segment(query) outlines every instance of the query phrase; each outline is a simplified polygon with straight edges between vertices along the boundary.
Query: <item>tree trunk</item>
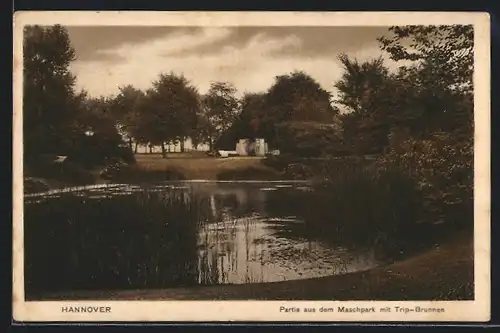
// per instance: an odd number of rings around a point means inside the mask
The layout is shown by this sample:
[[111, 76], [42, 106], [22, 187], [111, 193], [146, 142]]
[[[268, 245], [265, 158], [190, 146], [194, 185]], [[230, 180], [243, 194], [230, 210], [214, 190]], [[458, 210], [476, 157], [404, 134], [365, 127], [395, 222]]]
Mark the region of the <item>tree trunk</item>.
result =
[[213, 149], [213, 142], [212, 138], [209, 138], [208, 142], [209, 144], [209, 150], [212, 151]]
[[153, 148], [152, 144], [149, 144], [149, 152], [151, 155], [153, 151], [152, 150], [152, 146]]
[[138, 152], [138, 143], [135, 143], [134, 153], [137, 154]]
[[133, 148], [133, 143], [132, 138], [129, 138], [128, 140], [129, 146], [132, 151]]
[[166, 153], [165, 144], [162, 140], [161, 144], [162, 156], [162, 158], [166, 158]]
[[181, 152], [184, 152], [185, 150], [185, 139], [186, 138], [182, 137], [181, 136], [180, 147]]

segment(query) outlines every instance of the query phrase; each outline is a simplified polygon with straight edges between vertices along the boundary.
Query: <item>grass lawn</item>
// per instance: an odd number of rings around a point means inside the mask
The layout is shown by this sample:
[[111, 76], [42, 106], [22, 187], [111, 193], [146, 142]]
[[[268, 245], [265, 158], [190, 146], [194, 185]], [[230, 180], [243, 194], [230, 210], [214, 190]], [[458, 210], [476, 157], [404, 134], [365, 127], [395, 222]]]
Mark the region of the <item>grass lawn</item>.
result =
[[[165, 171], [175, 171], [183, 175], [187, 179], [201, 179], [212, 180], [221, 179], [221, 175], [226, 175], [230, 180], [232, 175], [239, 175], [247, 171], [248, 177], [261, 179], [276, 178], [276, 172], [261, 163], [262, 157], [235, 157], [221, 158], [209, 157], [201, 152], [195, 152], [191, 153], [173, 153], [167, 154], [167, 158], [162, 158], [161, 154], [137, 154], [136, 157], [138, 168], [142, 171], [150, 172]], [[242, 177], [233, 177], [232, 179], [238, 178]]]

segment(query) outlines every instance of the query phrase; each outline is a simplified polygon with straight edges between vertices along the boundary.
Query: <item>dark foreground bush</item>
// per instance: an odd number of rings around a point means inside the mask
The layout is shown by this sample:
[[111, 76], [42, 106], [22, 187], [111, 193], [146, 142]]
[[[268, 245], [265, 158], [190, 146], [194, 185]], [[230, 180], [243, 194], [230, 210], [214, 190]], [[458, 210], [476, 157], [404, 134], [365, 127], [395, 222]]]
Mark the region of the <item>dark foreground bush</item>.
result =
[[88, 170], [82, 166], [69, 161], [65, 161], [60, 163], [55, 163], [51, 161], [32, 163], [30, 166], [25, 168], [25, 174], [34, 177], [56, 180], [66, 183], [80, 185], [91, 184], [95, 182], [95, 176]]
[[[313, 174], [321, 174], [322, 181], [315, 186], [315, 191], [307, 193], [294, 200], [293, 205], [303, 208], [297, 210], [306, 220], [307, 232], [339, 244], [376, 245], [389, 252], [391, 256], [405, 254], [432, 245], [442, 239], [464, 229], [472, 231], [474, 223], [473, 210], [473, 166], [472, 141], [458, 141], [448, 134], [437, 134], [428, 140], [406, 140], [392, 146], [387, 153], [379, 157], [376, 161], [348, 159], [339, 159], [323, 162], [323, 169], [315, 167]], [[303, 164], [311, 170], [311, 165]]]
[[23, 187], [24, 193], [29, 193], [44, 192], [49, 190], [50, 186], [44, 182], [44, 181], [27, 177], [25, 177], [24, 180], [24, 185]]
[[373, 171], [360, 169], [356, 171], [345, 171], [326, 182], [316, 184], [313, 191], [308, 191], [301, 194], [289, 193], [296, 198], [290, 198], [289, 205], [296, 207], [296, 214], [304, 218], [305, 222], [305, 233], [312, 237], [318, 237], [332, 243], [340, 245], [361, 246], [378, 246], [383, 247], [388, 251], [399, 251], [400, 241], [414, 232], [422, 214], [421, 197], [411, 180], [403, 174], [394, 170], [389, 170], [379, 175]]
[[205, 219], [203, 206], [206, 202], [187, 193], [159, 192], [145, 191], [123, 196], [118, 196], [110, 200], [84, 198], [72, 195], [67, 195], [37, 203], [26, 204], [24, 221], [25, 247], [25, 277], [27, 294], [59, 290], [96, 289], [158, 288], [172, 286], [197, 284], [198, 275], [197, 256], [196, 250], [197, 232], [200, 222]]

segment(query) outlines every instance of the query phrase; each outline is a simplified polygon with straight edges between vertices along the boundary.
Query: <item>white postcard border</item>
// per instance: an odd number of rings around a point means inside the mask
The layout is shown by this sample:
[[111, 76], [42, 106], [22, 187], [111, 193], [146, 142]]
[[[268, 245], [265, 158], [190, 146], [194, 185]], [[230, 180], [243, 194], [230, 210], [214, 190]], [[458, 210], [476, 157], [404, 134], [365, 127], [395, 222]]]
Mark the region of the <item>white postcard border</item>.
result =
[[[14, 65], [13, 172], [13, 314], [16, 321], [55, 321], [72, 322], [95, 321], [338, 321], [469, 321], [484, 322], [490, 319], [490, 66], [490, 16], [486, 13], [448, 12], [199, 12], [135, 12], [131, 11], [115, 12], [53, 12], [16, 12], [14, 16]], [[72, 26], [97, 26], [101, 25], [128, 26], [339, 26], [364, 26], [474, 24], [475, 66], [474, 78], [475, 128], [475, 234], [474, 238], [475, 264], [475, 301], [400, 301], [396, 302], [378, 301], [348, 301], [344, 302], [328, 301], [86, 301], [28, 302], [24, 300], [23, 261], [23, 218], [22, 95], [22, 38], [23, 26], [29, 24], [50, 25], [57, 24]], [[445, 308], [443, 313], [338, 313], [280, 313], [280, 306], [291, 307], [323, 307], [351, 306], [384, 308], [388, 306]], [[63, 306], [84, 306], [82, 305], [111, 307], [111, 313], [69, 313], [60, 311]]]

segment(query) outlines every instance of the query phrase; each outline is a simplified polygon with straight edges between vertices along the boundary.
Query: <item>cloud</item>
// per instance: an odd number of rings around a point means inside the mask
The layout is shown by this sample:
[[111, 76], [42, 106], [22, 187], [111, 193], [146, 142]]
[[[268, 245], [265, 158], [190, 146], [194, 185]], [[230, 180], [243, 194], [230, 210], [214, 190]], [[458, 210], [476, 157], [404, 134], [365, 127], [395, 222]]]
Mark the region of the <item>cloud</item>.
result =
[[[119, 86], [131, 84], [140, 89], [148, 89], [160, 73], [173, 72], [184, 75], [203, 93], [207, 91], [211, 81], [227, 81], [233, 83], [240, 93], [264, 91], [273, 84], [275, 76], [297, 70], [304, 70], [326, 89], [334, 93], [333, 82], [341, 78], [342, 70], [336, 56], [340, 52], [345, 52], [362, 60], [378, 57], [382, 54], [376, 40], [382, 31], [378, 28], [329, 28], [321, 27], [289, 28], [285, 27], [271, 28], [250, 27], [246, 28], [211, 28], [186, 30], [175, 29], [161, 35], [156, 35], [140, 40], [128, 41], [124, 39], [110, 47], [95, 50], [92, 59], [76, 61], [72, 66], [72, 70], [77, 76], [77, 84], [93, 95], [117, 94]], [[397, 67], [390, 61], [386, 61], [390, 68]]]
[[142, 43], [152, 39], [166, 36], [170, 34], [183, 32], [190, 33], [203, 29], [198, 27], [145, 27], [123, 26], [68, 26], [67, 28], [73, 47], [75, 48], [77, 55], [79, 61], [88, 61], [99, 60], [105, 58], [117, 58], [110, 56], [103, 56], [101, 51], [113, 49], [123, 44], [129, 44]]

